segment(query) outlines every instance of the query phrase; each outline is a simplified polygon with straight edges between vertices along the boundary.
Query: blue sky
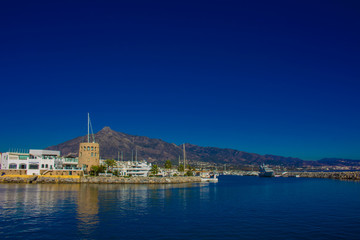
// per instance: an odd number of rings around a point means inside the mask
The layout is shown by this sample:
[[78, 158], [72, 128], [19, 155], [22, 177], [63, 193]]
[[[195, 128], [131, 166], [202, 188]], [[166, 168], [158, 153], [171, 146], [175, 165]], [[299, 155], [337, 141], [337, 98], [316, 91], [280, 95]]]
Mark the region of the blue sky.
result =
[[156, 138], [179, 144], [187, 142], [199, 145], [231, 148], [263, 154], [274, 154], [314, 160], [326, 157], [335, 157], [360, 159], [360, 113], [359, 109], [360, 65], [360, 4], [356, 1], [98, 1], [35, 1], [2, 1], [0, 11], [0, 74], [1, 84], [0, 151], [6, 151], [10, 148], [43, 148], [86, 134], [87, 111], [91, 114], [95, 132], [107, 125], [117, 131]]

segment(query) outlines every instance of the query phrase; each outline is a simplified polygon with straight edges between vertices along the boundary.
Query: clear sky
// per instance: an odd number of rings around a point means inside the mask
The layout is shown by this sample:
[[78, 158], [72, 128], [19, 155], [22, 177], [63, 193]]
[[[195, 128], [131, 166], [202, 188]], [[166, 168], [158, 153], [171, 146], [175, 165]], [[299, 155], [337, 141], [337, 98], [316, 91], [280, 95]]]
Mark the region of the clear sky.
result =
[[0, 151], [6, 151], [10, 148], [45, 148], [87, 133], [87, 112], [90, 112], [95, 132], [106, 126], [121, 132], [158, 138], [178, 144], [186, 142], [204, 146], [224, 147], [263, 154], [274, 154], [314, 160], [329, 157], [360, 159], [360, 1], [127, 1], [72, 1], [2, 1], [0, 9], [0, 78], [1, 82], [0, 101]]

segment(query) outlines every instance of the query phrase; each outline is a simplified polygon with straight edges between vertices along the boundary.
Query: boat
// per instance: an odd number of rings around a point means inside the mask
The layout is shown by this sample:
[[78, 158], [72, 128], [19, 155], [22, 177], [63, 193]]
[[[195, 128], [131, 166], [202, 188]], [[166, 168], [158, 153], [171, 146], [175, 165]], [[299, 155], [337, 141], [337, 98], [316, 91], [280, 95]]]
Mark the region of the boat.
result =
[[260, 166], [259, 177], [273, 177], [275, 176], [274, 171], [268, 166], [263, 164], [261, 165]]
[[212, 173], [214, 172], [208, 172], [210, 173], [202, 174], [201, 177], [201, 181], [204, 182], [210, 182], [217, 183], [218, 181], [218, 174]]
[[152, 166], [151, 163], [147, 163], [146, 160], [144, 160], [142, 161], [137, 162], [139, 161], [133, 162], [135, 161], [119, 161], [117, 162], [117, 166], [112, 169], [118, 171], [120, 176], [128, 176], [147, 177], [149, 174]]

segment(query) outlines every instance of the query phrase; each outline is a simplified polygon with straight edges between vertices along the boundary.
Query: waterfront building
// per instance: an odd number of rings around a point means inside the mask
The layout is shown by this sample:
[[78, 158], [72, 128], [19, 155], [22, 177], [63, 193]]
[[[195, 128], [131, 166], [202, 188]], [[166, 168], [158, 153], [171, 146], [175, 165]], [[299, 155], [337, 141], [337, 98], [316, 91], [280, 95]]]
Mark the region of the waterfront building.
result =
[[39, 150], [31, 149], [25, 152], [20, 152], [15, 150], [7, 152], [1, 154], [1, 164], [2, 170], [19, 170], [19, 173], [24, 172], [28, 175], [43, 175], [49, 172], [60, 170], [80, 170], [76, 167], [78, 164], [78, 159], [71, 157], [60, 157], [60, 151], [48, 150]]

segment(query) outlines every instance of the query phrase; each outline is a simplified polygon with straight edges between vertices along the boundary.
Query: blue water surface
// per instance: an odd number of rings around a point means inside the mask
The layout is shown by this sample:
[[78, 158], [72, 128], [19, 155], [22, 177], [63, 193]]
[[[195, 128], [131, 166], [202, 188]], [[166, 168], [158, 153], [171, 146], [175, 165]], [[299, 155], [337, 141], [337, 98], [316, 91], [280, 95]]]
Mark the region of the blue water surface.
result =
[[221, 176], [218, 183], [203, 183], [164, 185], [102, 184], [32, 184], [0, 184], [0, 239], [200, 239], [360, 239], [360, 182], [323, 179], [289, 178], [261, 178], [255, 177]]

